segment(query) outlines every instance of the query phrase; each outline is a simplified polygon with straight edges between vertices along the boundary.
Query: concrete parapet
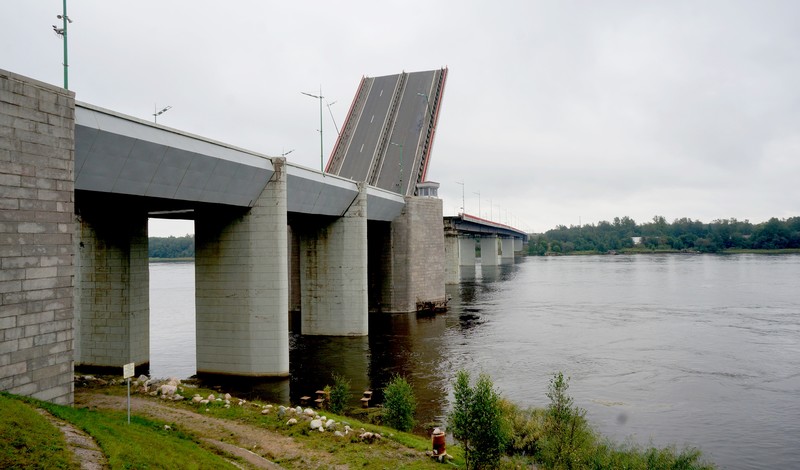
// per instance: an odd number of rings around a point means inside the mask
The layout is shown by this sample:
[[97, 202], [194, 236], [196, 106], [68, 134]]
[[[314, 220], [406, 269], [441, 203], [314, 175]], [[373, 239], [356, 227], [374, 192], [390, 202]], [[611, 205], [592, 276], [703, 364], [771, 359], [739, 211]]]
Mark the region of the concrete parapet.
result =
[[319, 217], [298, 219], [293, 231], [299, 233], [300, 239], [299, 253], [301, 300], [301, 333], [308, 335], [359, 336], [368, 335], [367, 226], [367, 200], [366, 185], [359, 182], [359, 194], [342, 217], [325, 219]]
[[195, 237], [196, 249], [195, 272], [197, 359], [197, 373], [255, 376], [287, 376], [289, 371], [288, 316], [288, 250], [285, 159], [275, 158], [273, 162], [275, 172], [258, 199], [249, 210], [230, 207], [204, 207], [197, 210], [195, 222]]
[[73, 403], [73, 253], [74, 121], [74, 93], [0, 69], [0, 390], [63, 404]]

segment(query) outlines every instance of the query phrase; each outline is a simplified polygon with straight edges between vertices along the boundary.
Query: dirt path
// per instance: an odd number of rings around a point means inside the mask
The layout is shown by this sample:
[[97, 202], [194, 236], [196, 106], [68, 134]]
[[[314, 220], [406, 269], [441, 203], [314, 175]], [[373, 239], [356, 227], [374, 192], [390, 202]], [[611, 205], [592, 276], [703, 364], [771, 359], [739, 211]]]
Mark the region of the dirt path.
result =
[[[333, 463], [329, 454], [309, 449], [291, 438], [260, 428], [227, 420], [206, 416], [187, 410], [171, 406], [149, 399], [131, 396], [131, 412], [157, 420], [170, 422], [199, 436], [206, 442], [229, 454], [242, 458], [253, 467], [271, 469], [282, 468], [272, 461], [288, 462], [285, 466], [295, 468], [335, 468], [346, 469], [348, 466], [337, 466]], [[95, 408], [119, 410], [123, 411], [127, 409], [127, 399], [123, 396], [111, 396], [92, 392], [75, 390], [75, 406], [93, 409]]]
[[59, 429], [65, 437], [68, 448], [75, 458], [80, 464], [82, 470], [103, 470], [109, 468], [108, 462], [104, 454], [94, 440], [88, 435], [70, 424], [55, 417], [46, 411], [41, 409], [35, 410], [48, 420], [51, 424]]

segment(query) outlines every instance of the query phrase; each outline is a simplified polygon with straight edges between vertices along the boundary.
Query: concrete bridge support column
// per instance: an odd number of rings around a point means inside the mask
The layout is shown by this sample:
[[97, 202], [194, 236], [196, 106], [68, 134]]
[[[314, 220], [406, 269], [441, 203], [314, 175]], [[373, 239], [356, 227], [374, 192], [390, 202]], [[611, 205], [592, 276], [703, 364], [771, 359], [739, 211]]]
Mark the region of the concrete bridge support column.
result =
[[196, 214], [195, 229], [196, 256], [195, 265], [197, 359], [197, 372], [246, 376], [287, 376], [289, 371], [288, 316], [288, 249], [285, 159], [274, 158], [273, 163], [275, 172], [253, 207], [248, 210], [238, 211], [228, 207], [198, 209]]
[[513, 251], [517, 253], [521, 252], [523, 249], [523, 242], [521, 238], [514, 238], [513, 241]]
[[423, 309], [442, 307], [446, 304], [445, 281], [445, 252], [443, 232], [442, 200], [431, 197], [406, 197], [403, 211], [391, 224], [391, 256], [386, 269], [387, 275], [384, 279], [382, 311], [404, 313], [417, 311]]
[[143, 208], [101, 204], [89, 206], [78, 197], [78, 239], [75, 282], [76, 312], [75, 326], [76, 332], [75, 361], [78, 366], [109, 367], [117, 368], [132, 362], [138, 367], [149, 363], [149, 297], [148, 216]]
[[308, 335], [359, 336], [368, 335], [367, 198], [366, 185], [359, 182], [359, 194], [344, 215], [323, 226], [310, 226], [313, 222], [308, 223], [300, 238], [301, 333]]
[[501, 248], [500, 263], [505, 265], [514, 263], [514, 238], [500, 238]]
[[498, 239], [496, 235], [489, 235], [480, 237], [481, 255], [481, 266], [494, 266], [498, 265], [499, 258], [498, 247]]
[[446, 284], [459, 284], [461, 276], [460, 253], [460, 240], [457, 233], [445, 233], [444, 239], [445, 257], [445, 280]]
[[474, 238], [462, 236], [458, 238], [460, 258], [459, 261], [459, 266], [465, 266], [474, 267], [476, 263], [476, 242]]

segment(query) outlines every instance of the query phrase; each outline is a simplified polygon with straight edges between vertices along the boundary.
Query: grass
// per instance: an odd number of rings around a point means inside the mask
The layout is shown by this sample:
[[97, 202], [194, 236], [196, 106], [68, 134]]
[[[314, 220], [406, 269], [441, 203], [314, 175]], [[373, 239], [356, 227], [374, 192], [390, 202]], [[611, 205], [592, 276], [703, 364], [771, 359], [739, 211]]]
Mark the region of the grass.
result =
[[0, 467], [5, 469], [24, 468], [76, 469], [81, 467], [72, 460], [72, 455], [68, 450], [65, 439], [62, 433], [31, 407], [5, 393], [0, 393], [0, 444]]
[[[84, 431], [95, 439], [108, 459], [111, 469], [148, 468], [199, 469], [232, 469], [237, 468], [212, 451], [200, 445], [194, 436], [178, 431], [164, 430], [165, 423], [131, 415], [131, 424], [127, 424], [127, 414], [121, 412], [78, 409], [57, 405], [28, 398], [5, 396], [1, 397], [4, 411], [6, 402], [11, 403], [10, 409], [24, 412], [19, 415], [38, 415], [33, 408], [38, 407]], [[37, 430], [29, 433], [43, 436], [44, 444], [38, 443], [34, 444], [45, 449], [49, 447], [59, 451], [52, 455], [41, 455], [31, 464], [17, 463], [8, 467], [0, 461], [0, 468], [79, 468], [59, 464], [65, 454], [69, 458], [61, 432], [45, 421]], [[4, 432], [0, 442], [4, 447], [14, 442], [9, 440], [5, 431], [7, 424], [3, 423]], [[17, 451], [11, 457], [16, 462], [28, 456]]]

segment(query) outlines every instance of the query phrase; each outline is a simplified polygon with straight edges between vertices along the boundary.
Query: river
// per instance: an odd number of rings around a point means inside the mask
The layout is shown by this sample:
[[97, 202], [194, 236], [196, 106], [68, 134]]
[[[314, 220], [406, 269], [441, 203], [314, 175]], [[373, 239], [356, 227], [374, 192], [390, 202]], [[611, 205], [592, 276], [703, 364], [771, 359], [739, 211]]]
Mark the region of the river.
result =
[[[309, 337], [291, 333], [290, 380], [246, 385], [274, 400], [295, 400], [331, 382], [332, 371], [350, 379], [355, 402], [362, 389], [373, 388], [378, 393], [394, 372], [405, 375], [413, 385], [419, 402], [418, 419], [422, 424], [441, 422], [448, 408], [452, 380], [457, 369], [488, 373], [503, 396], [523, 406], [545, 406], [548, 381], [557, 370], [571, 377], [569, 392], [597, 429], [618, 441], [700, 447], [706, 458], [728, 469], [793, 468], [800, 459], [800, 255], [655, 255], [522, 258], [514, 265], [468, 272], [460, 285], [447, 287], [452, 299], [448, 313], [434, 315], [374, 315], [370, 320], [370, 336], [358, 338]], [[151, 373], [158, 377], [186, 377], [195, 374], [193, 302], [193, 263], [155, 263], [151, 265]]]

